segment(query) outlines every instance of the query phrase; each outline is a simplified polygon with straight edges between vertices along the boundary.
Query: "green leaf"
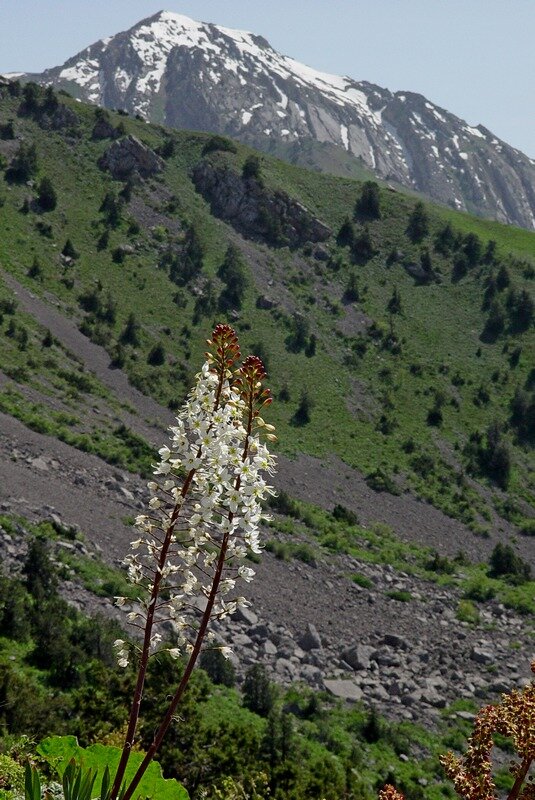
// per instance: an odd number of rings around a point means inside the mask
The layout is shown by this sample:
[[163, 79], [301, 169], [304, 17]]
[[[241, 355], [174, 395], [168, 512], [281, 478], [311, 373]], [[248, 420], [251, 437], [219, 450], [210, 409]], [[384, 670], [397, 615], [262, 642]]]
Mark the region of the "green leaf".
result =
[[[48, 737], [38, 745], [37, 751], [58, 773], [62, 779], [72, 758], [76, 764], [86, 770], [95, 770], [95, 774], [103, 775], [102, 783], [103, 787], [107, 768], [108, 772], [108, 785], [118, 766], [121, 753], [120, 748], [106, 746], [98, 744], [85, 748], [79, 746], [76, 737], [68, 736], [64, 737]], [[148, 768], [137, 790], [137, 794], [155, 800], [189, 800], [189, 795], [183, 786], [175, 780], [163, 778], [158, 762], [152, 762]], [[129, 761], [125, 776], [126, 785], [130, 782], [143, 759], [144, 754], [140, 752], [132, 752]], [[79, 800], [75, 796], [70, 800]], [[101, 788], [101, 799], [103, 794]]]

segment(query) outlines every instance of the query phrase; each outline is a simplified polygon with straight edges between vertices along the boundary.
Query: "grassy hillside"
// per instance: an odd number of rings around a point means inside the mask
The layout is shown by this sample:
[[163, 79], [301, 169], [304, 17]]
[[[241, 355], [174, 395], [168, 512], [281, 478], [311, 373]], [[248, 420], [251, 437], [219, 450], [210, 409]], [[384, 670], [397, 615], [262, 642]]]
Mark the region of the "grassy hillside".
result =
[[[529, 533], [533, 486], [533, 357], [535, 350], [532, 295], [535, 272], [535, 234], [421, 203], [410, 225], [418, 200], [388, 188], [378, 189], [379, 217], [365, 205], [354, 211], [363, 191], [362, 182], [319, 174], [261, 156], [259, 191], [288, 193], [329, 226], [334, 234], [325, 244], [289, 249], [281, 237], [266, 241], [240, 236], [230, 225], [216, 218], [192, 182], [191, 170], [203, 157], [239, 175], [251, 151], [241, 145], [223, 146], [206, 135], [169, 131], [120, 115], [109, 115], [118, 135], [132, 134], [164, 157], [163, 172], [137, 181], [115, 180], [96, 163], [113, 141], [94, 138], [95, 110], [63, 96], [17, 94], [17, 88], [3, 87], [0, 103], [0, 148], [4, 177], [0, 189], [0, 267], [41, 297], [48, 297], [88, 336], [104, 347], [134, 385], [171, 409], [177, 406], [186, 392], [213, 321], [226, 318], [236, 325], [246, 348], [256, 349], [266, 359], [277, 402], [272, 409], [282, 451], [292, 456], [305, 453], [324, 458], [333, 454], [368, 476], [372, 487], [396, 493], [410, 489], [483, 535], [501, 514]], [[31, 425], [29, 414], [43, 419], [57, 436], [65, 423], [74, 442], [101, 424], [86, 413], [95, 396], [107, 394], [93, 376], [72, 377], [82, 369], [54, 343], [47, 345], [46, 332], [20, 312], [7, 285], [2, 288], [2, 373], [0, 407]], [[218, 272], [230, 242], [241, 251], [243, 298], [229, 304]], [[112, 414], [99, 431], [99, 454], [126, 462], [125, 438]], [[36, 150], [29, 174], [16, 174], [20, 144]], [[71, 111], [67, 122], [53, 131], [47, 122], [58, 100]], [[58, 201], [51, 211], [38, 199], [43, 178], [49, 178]], [[139, 470], [139, 449], [129, 466]], [[338, 233], [346, 218], [345, 241]]]

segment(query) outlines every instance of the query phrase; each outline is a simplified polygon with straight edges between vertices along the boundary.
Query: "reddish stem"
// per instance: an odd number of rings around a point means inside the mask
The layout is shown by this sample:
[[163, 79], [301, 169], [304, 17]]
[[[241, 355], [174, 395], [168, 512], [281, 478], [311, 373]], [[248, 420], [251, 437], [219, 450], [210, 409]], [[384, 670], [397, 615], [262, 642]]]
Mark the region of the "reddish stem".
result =
[[530, 756], [526, 756], [520, 765], [518, 773], [512, 788], [506, 800], [516, 800], [520, 792], [520, 790], [528, 772], [530, 767], [533, 760]]
[[[161, 584], [163, 571], [174, 532], [183, 503], [175, 504], [169, 525], [166, 530], [164, 541], [161, 548], [147, 612], [143, 644], [134, 696], [131, 708], [125, 742], [110, 795], [110, 800], [116, 800], [125, 773], [137, 728], [146, 675], [150, 653], [150, 646], [155, 612]], [[182, 502], [188, 494], [196, 470], [192, 469], [188, 474], [182, 488], [180, 495]], [[219, 381], [214, 406], [214, 411], [218, 409], [225, 375], [224, 367], [220, 370]]]
[[[174, 714], [186, 688], [201, 650], [217, 595], [225, 563], [230, 533], [226, 532], [223, 537], [215, 573], [207, 604], [201, 620], [194, 646], [179, 684], [150, 746], [141, 764], [121, 799], [122, 800], [130, 800], [140, 781], [158, 749], [173, 719]], [[254, 414], [254, 401], [252, 388], [248, 396], [248, 419], [245, 443], [242, 458], [242, 462], [247, 458]], [[242, 477], [238, 476], [235, 486], [236, 491], [239, 491]], [[235, 514], [229, 511], [228, 519], [231, 523]]]

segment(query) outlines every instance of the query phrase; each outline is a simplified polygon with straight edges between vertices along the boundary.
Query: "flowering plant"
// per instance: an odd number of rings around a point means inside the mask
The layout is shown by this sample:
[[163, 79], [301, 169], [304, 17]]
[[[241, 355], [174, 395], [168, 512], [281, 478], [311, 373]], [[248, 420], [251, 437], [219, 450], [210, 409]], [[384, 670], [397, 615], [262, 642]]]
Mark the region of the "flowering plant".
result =
[[[249, 602], [235, 592], [237, 581], [252, 581], [255, 572], [243, 563], [248, 550], [260, 553], [258, 525], [262, 517], [261, 501], [272, 491], [262, 474], [273, 474], [275, 461], [262, 439], [274, 441], [273, 426], [266, 424], [260, 415], [261, 409], [271, 403], [270, 391], [261, 385], [266, 375], [262, 361], [255, 356], [248, 356], [239, 367], [240, 352], [237, 336], [229, 325], [218, 325], [213, 332], [205, 362], [171, 432], [171, 443], [159, 449], [160, 461], [154, 468], [154, 479], [148, 484], [151, 494], [148, 512], [137, 517], [136, 522], [140, 535], [132, 544], [132, 551], [126, 560], [130, 580], [140, 588], [139, 604], [127, 614], [131, 622], [143, 630], [143, 639], [139, 651], [139, 669], [123, 751], [110, 793], [110, 800], [129, 800], [157, 750], [172, 720], [201, 650], [214, 641], [208, 626], [211, 619], [229, 615]], [[184, 672], [143, 761], [129, 785], [123, 786], [124, 775], [135, 737], [149, 658], [162, 648], [161, 636], [154, 628], [158, 621], [169, 621], [174, 631], [174, 641], [168, 651], [172, 657], [188, 656]], [[132, 649], [123, 639], [115, 641], [119, 665], [126, 668]], [[205, 607], [199, 620], [194, 613], [200, 597]], [[126, 605], [126, 598], [118, 597], [116, 603]], [[229, 647], [219, 647], [223, 654], [228, 655]]]
[[[467, 751], [461, 758], [450, 752], [440, 758], [441, 762], [447, 775], [453, 783], [456, 793], [465, 800], [495, 800], [496, 796], [492, 770], [491, 756], [494, 745], [494, 734], [500, 734], [511, 739], [519, 759], [511, 762], [510, 771], [513, 777], [513, 784], [507, 796], [507, 800], [535, 800], [535, 785], [529, 774], [535, 758], [535, 683], [533, 681], [521, 690], [515, 690], [503, 695], [500, 703], [484, 706], [476, 717], [472, 734], [469, 738]], [[379, 793], [379, 800], [404, 800], [403, 795], [391, 785], [386, 785]], [[531, 671], [535, 674], [535, 660], [531, 665]]]

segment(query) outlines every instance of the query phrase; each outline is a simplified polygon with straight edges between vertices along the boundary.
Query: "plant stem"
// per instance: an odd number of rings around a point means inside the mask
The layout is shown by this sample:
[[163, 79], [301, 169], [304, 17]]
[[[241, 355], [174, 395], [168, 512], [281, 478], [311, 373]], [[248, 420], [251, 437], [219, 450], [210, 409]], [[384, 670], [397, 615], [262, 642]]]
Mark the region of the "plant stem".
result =
[[[201, 650], [219, 588], [225, 562], [229, 539], [228, 530], [223, 536], [216, 569], [206, 607], [201, 620], [194, 646], [179, 684], [150, 746], [142, 762], [124, 794], [121, 800], [130, 800], [139, 783], [160, 745], [173, 719], [174, 714], [186, 688]], [[248, 399], [248, 418], [244, 450], [242, 456], [242, 462], [247, 458], [253, 418], [253, 400], [251, 395]], [[242, 479], [238, 476], [235, 486], [236, 491], [239, 491]], [[228, 519], [231, 523], [235, 514], [229, 511]]]
[[[124, 777], [138, 724], [139, 716], [150, 652], [151, 639], [155, 613], [164, 568], [168, 552], [183, 503], [178, 501], [174, 507], [169, 525], [166, 530], [164, 541], [161, 548], [147, 612], [143, 644], [134, 696], [131, 708], [125, 741], [110, 795], [110, 800], [116, 800]], [[196, 470], [192, 469], [188, 474], [182, 488], [180, 495], [182, 501], [187, 497]], [[214, 411], [218, 409], [224, 380], [224, 368], [220, 372], [214, 407]]]
[[506, 800], [516, 800], [520, 792], [523, 783], [525, 779], [530, 767], [533, 760], [530, 756], [526, 756], [520, 765], [518, 773], [513, 786]]

